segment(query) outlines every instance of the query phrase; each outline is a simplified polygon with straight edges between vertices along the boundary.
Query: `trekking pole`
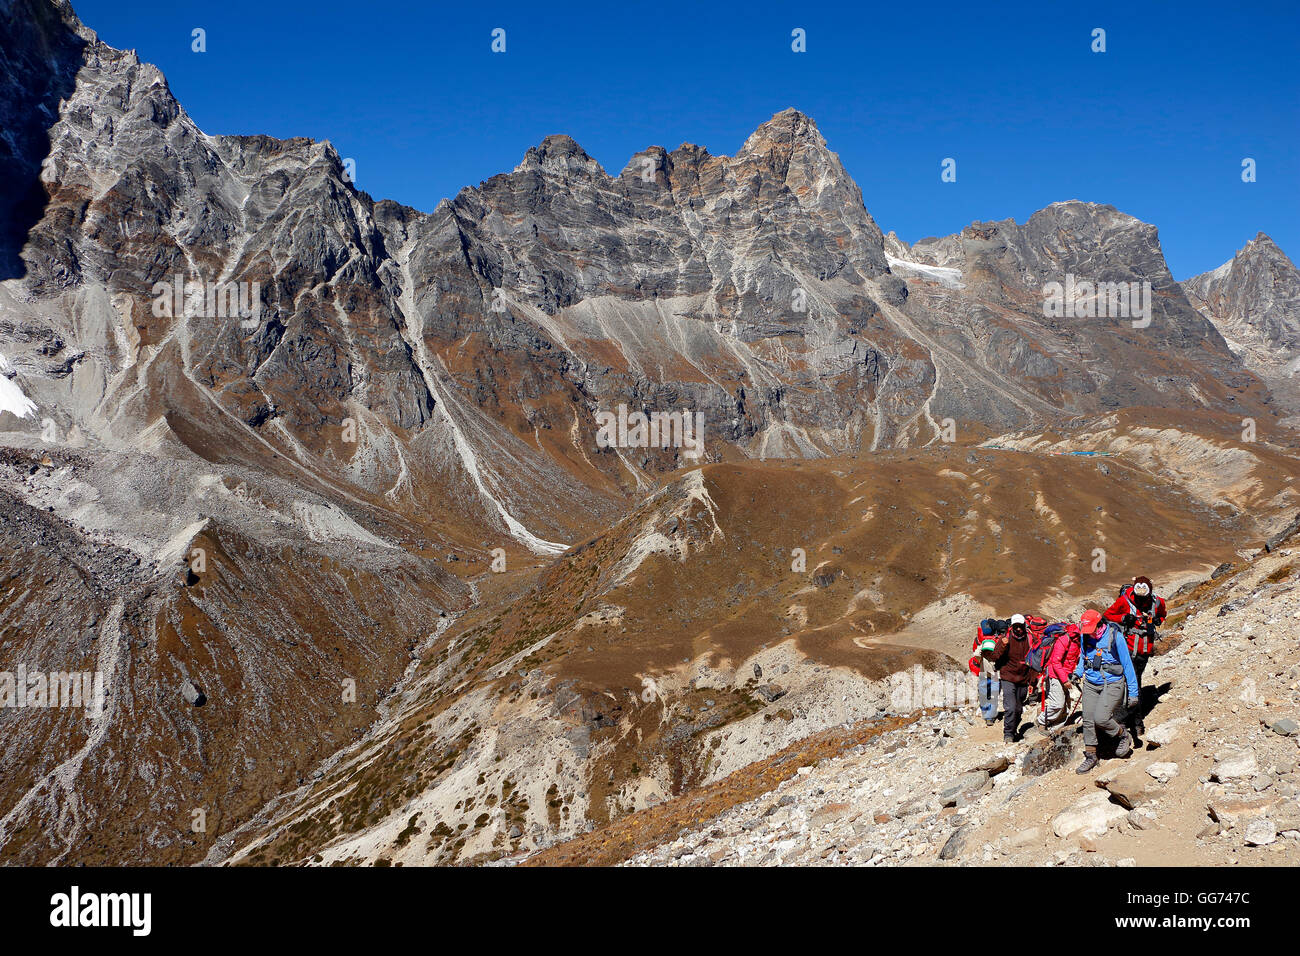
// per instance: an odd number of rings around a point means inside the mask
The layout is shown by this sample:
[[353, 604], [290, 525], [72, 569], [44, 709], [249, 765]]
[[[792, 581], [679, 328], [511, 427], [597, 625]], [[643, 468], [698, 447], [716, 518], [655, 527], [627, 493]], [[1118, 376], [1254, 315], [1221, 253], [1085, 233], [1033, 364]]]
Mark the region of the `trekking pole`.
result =
[[1081, 703], [1082, 699], [1082, 688], [1074, 688], [1074, 693], [1070, 695], [1073, 698], [1070, 709], [1061, 725], [1061, 729], [1068, 728], [1071, 719]]

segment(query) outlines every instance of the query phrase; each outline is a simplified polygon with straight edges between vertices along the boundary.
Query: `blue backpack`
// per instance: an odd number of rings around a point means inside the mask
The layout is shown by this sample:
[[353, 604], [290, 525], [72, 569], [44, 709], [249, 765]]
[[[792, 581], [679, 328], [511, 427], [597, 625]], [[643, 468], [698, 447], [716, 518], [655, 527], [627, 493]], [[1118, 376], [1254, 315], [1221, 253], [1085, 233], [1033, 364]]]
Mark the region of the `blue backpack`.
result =
[[1050, 656], [1055, 640], [1066, 633], [1066, 625], [1062, 623], [1049, 624], [1043, 631], [1042, 635], [1037, 644], [1033, 644], [1031, 639], [1031, 645], [1025, 659], [1026, 666], [1037, 673], [1042, 673]]

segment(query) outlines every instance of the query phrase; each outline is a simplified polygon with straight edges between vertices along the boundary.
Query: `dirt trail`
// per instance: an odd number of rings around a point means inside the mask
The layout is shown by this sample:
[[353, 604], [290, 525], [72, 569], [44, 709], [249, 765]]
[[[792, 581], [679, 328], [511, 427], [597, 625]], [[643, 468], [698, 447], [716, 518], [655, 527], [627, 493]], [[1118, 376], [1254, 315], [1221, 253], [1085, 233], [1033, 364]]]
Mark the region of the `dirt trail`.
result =
[[1127, 759], [1106, 759], [1094, 773], [1078, 776], [1077, 730], [1052, 744], [1032, 730], [1021, 743], [1003, 744], [1001, 724], [986, 726], [972, 705], [922, 713], [908, 724], [872, 734], [866, 722], [838, 732], [843, 745], [831, 751], [795, 744], [780, 755], [799, 766], [751, 795], [746, 785], [766, 769], [758, 764], [720, 782], [706, 795], [684, 797], [533, 857], [532, 864], [629, 862], [634, 865], [910, 864], [1087, 865], [1297, 865], [1300, 861], [1300, 631], [1300, 557], [1283, 548], [1192, 589], [1175, 604], [1163, 653], [1152, 660], [1145, 683], [1156, 693], [1143, 746]]

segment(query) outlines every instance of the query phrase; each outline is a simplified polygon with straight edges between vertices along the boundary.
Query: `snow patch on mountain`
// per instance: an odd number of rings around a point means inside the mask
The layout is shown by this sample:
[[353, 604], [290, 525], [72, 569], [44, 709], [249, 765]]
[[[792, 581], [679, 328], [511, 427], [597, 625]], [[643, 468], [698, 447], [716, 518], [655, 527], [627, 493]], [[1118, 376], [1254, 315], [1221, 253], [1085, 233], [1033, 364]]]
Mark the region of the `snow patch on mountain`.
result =
[[12, 372], [12, 368], [5, 356], [0, 353], [0, 414], [7, 412], [19, 418], [35, 417], [36, 404], [30, 400], [16, 383], [7, 377], [7, 373]]
[[891, 270], [899, 269], [916, 273], [923, 277], [933, 279], [948, 288], [961, 289], [965, 287], [961, 281], [962, 275], [961, 270], [955, 268], [927, 265], [897, 258], [886, 253], [886, 258]]

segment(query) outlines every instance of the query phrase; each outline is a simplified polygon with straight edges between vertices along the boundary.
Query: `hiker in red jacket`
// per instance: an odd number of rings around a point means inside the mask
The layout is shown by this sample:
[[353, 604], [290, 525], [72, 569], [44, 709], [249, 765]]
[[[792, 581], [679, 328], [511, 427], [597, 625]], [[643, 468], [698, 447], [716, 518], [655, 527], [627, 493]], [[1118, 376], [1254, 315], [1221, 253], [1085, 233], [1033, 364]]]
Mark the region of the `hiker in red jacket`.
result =
[[1067, 623], [1063, 625], [1064, 632], [1056, 637], [1044, 665], [1039, 713], [1035, 724], [1045, 734], [1063, 724], [1067, 717], [1071, 703], [1071, 678], [1080, 654], [1080, 630], [1077, 624]]
[[1026, 618], [1021, 614], [1013, 614], [1008, 631], [998, 637], [991, 648], [982, 651], [982, 655], [997, 668], [1001, 684], [1004, 718], [1003, 736], [1006, 743], [1016, 742], [1024, 704], [1028, 696], [1033, 673], [1025, 661], [1029, 646]]
[[[1156, 627], [1163, 623], [1167, 614], [1165, 601], [1155, 593], [1151, 580], [1145, 576], [1136, 576], [1132, 584], [1124, 587], [1115, 601], [1103, 615], [1105, 619], [1118, 625], [1123, 630], [1140, 690], [1142, 678], [1156, 639]], [[1142, 703], [1140, 697], [1131, 703], [1125, 720], [1136, 748], [1144, 731]]]

